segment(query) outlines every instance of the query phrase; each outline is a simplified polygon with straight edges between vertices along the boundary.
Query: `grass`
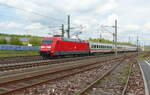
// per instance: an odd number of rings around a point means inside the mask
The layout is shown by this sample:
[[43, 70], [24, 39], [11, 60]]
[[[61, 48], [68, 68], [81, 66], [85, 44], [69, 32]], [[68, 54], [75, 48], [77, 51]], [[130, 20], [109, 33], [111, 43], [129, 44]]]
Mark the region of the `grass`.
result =
[[143, 58], [143, 57], [147, 55], [146, 51], [145, 53], [142, 53], [138, 55]]
[[13, 50], [0, 50], [0, 57], [6, 57], [19, 56], [28, 56], [39, 55], [38, 51], [39, 53], [39, 51], [25, 50], [20, 51], [22, 50], [18, 51], [20, 50], [17, 51]]
[[143, 58], [148, 57], [150, 52], [146, 51], [148, 52], [145, 51], [145, 52], [139, 54], [139, 57]]
[[[128, 75], [129, 75], [130, 71], [130, 64], [132, 63], [128, 64], [130, 63], [126, 64], [123, 64], [127, 66], [124, 67], [124, 72], [121, 72], [120, 75], [120, 79], [118, 76], [118, 79], [119, 83], [124, 84], [122, 85], [126, 84]], [[124, 78], [123, 79], [123, 77], [124, 77]]]

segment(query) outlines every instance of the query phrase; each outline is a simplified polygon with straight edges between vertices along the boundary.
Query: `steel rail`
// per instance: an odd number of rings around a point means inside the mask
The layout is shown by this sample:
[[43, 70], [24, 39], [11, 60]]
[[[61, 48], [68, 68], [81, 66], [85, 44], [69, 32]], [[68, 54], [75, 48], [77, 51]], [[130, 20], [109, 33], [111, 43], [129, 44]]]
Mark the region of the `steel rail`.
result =
[[129, 81], [131, 75], [133, 63], [131, 63], [128, 75], [124, 88], [121, 95], [125, 95], [125, 91], [126, 92]]
[[[49, 69], [32, 73], [30, 72], [31, 73], [22, 74], [17, 76], [13, 76], [5, 78], [2, 78], [4, 79], [0, 81], [0, 88], [4, 88], [6, 84], [8, 87], [9, 85], [12, 86], [12, 84], [16, 84], [21, 82], [22, 86], [19, 86], [18, 88], [13, 85], [15, 88], [16, 89], [7, 89], [6, 87], [5, 91], [2, 92], [1, 90], [0, 95], [8, 94], [13, 92], [16, 91], [27, 88], [33, 86], [43, 83], [50, 81], [56, 80], [62, 78], [72, 75], [82, 72], [86, 71], [90, 69], [93, 69], [99, 67], [96, 65], [102, 62], [116, 61], [120, 61], [122, 59], [114, 58], [114, 59], [102, 61], [97, 62], [93, 63], [84, 64], [76, 65], [64, 66], [51, 69], [51, 70]], [[68, 72], [69, 70], [69, 74], [64, 74], [64, 75], [60, 73]], [[36, 81], [41, 78], [45, 78], [40, 81]], [[35, 78], [36, 79], [35, 82], [32, 83], [32, 80], [33, 82]], [[49, 78], [50, 75], [52, 79], [47, 79]], [[85, 68], [87, 69], [85, 69], [81, 70], [81, 68]], [[75, 71], [71, 73], [71, 70]], [[25, 83], [29, 81], [29, 84]], [[55, 76], [56, 77], [53, 77], [51, 76]], [[16, 77], [15, 78], [15, 79], [12, 78]], [[95, 65], [97, 66], [92, 66]], [[90, 67], [88, 68], [85, 67]], [[58, 76], [59, 75], [61, 76]], [[7, 80], [8, 79], [10, 80]]]
[[[90, 91], [91, 87], [92, 89], [94, 85], [95, 86], [99, 81], [103, 79], [108, 75], [114, 70], [116, 69], [114, 68], [117, 68], [119, 64], [121, 64], [125, 59], [124, 57], [124, 59], [119, 62], [119, 63], [115, 65], [109, 70], [103, 74], [103, 75], [93, 82], [88, 86], [77, 93], [79, 95], [86, 95], [86, 91], [87, 93], [89, 89]], [[125, 87], [124, 90], [126, 89]], [[131, 64], [130, 66], [132, 66]], [[123, 93], [125, 92], [121, 92]], [[128, 58], [128, 57], [127, 56], [127, 58]], [[131, 67], [130, 68], [131, 70]], [[130, 72], [131, 72], [131, 71], [130, 70]], [[128, 77], [129, 77], [129, 76], [128, 75]], [[127, 84], [126, 83], [126, 85], [127, 85]], [[123, 94], [123, 95], [124, 95], [125, 94]]]
[[55, 64], [62, 63], [70, 61], [83, 60], [88, 58], [99, 57], [106, 57], [104, 56], [87, 56], [89, 57], [85, 56], [87, 57], [81, 57], [71, 58], [67, 58], [52, 60], [47, 60], [37, 61], [29, 62], [17, 63], [11, 64], [13, 63], [9, 64], [6, 64], [0, 65], [0, 71], [5, 71], [18, 69], [25, 68], [34, 67], [38, 66], [42, 66], [46, 65]]
[[93, 82], [88, 86], [76, 94], [81, 95], [86, 95], [86, 92], [99, 82], [99, 81], [103, 79], [111, 72], [121, 63], [124, 59], [123, 60], [115, 65], [110, 69], [107, 71], [99, 78]]

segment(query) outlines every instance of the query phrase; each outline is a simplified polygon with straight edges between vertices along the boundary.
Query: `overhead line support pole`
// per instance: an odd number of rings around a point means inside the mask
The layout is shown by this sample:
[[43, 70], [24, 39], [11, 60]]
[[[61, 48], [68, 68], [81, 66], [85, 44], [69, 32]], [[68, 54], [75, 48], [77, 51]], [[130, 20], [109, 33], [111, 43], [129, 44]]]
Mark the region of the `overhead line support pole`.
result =
[[139, 54], [139, 39], [137, 35], [137, 57]]
[[62, 24], [62, 37], [64, 37], [64, 32], [65, 34], [64, 29], [64, 24]]
[[70, 15], [68, 15], [68, 26], [67, 35], [69, 39], [70, 37]]
[[115, 20], [115, 55], [117, 58], [117, 20]]

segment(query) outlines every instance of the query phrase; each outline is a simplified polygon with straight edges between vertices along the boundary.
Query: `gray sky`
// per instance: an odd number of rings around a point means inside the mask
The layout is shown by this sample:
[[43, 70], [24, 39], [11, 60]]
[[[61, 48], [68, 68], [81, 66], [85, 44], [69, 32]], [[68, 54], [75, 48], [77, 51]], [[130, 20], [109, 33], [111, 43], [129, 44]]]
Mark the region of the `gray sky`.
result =
[[[101, 25], [114, 25], [114, 20], [117, 19], [118, 21], [118, 40], [121, 41], [128, 41], [130, 35], [130, 38], [131, 42], [135, 43], [136, 42], [136, 38], [137, 34], [140, 38], [141, 42], [141, 44], [146, 43], [144, 44], [150, 45], [150, 36], [149, 38], [150, 32], [149, 33], [150, 27], [150, 0], [0, 0], [0, 33], [27, 34], [35, 35], [46, 36], [50, 33], [53, 34], [57, 34], [61, 33], [61, 32], [57, 26], [59, 26], [62, 24], [67, 24], [67, 15], [70, 14], [71, 16], [71, 26], [74, 27], [78, 27], [81, 25], [85, 26], [83, 33], [79, 37], [83, 39], [88, 39], [89, 37], [94, 38], [98, 38], [101, 30]], [[102, 37], [108, 39], [112, 40], [112, 35], [108, 33], [102, 33]], [[113, 32], [114, 30], [112, 28], [108, 28], [108, 30]], [[77, 29], [73, 31], [70, 32], [80, 31]], [[49, 28], [51, 27], [57, 27], [55, 28]]]

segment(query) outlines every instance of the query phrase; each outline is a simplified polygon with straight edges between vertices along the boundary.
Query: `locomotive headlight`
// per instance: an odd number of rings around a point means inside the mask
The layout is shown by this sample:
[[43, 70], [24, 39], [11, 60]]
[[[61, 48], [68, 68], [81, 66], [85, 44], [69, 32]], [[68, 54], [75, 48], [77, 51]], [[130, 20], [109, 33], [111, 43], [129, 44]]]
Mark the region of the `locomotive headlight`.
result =
[[41, 46], [41, 48], [45, 48], [45, 46]]
[[51, 47], [52, 46], [48, 46], [46, 47], [50, 49]]

